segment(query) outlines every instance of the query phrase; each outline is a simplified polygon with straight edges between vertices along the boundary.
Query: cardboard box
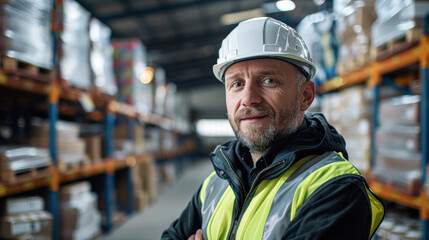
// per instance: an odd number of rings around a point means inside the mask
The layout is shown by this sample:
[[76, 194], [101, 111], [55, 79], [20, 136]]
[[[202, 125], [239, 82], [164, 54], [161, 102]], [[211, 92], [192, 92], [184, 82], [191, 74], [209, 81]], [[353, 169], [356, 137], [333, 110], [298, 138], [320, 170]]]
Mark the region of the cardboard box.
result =
[[52, 216], [49, 212], [43, 211], [36, 211], [32, 212], [13, 215], [8, 215], [4, 216], [1, 220], [0, 237], [10, 239], [22, 239], [23, 236], [31, 236], [31, 239], [45, 239], [47, 240], [52, 238]]
[[78, 200], [83, 196], [84, 196], [90, 192], [91, 186], [89, 182], [85, 181], [81, 181], [81, 182], [74, 183], [62, 186], [60, 189], [60, 201], [64, 202], [68, 202], [72, 201], [76, 199]]
[[421, 152], [420, 151], [420, 133], [421, 131], [420, 126], [416, 125], [417, 126], [396, 125], [398, 124], [389, 125], [385, 124], [377, 129], [376, 136], [376, 142], [378, 147], [382, 147], [392, 149], [401, 149], [417, 153]]
[[73, 201], [67, 202], [61, 202], [60, 207], [61, 229], [64, 230], [73, 230], [84, 226], [89, 224], [93, 221], [96, 214], [98, 214], [97, 205], [97, 195], [94, 193], [86, 193], [85, 195], [81, 195], [80, 199], [77, 199]]
[[10, 198], [6, 199], [3, 208], [3, 212], [2, 210], [3, 215], [11, 215], [15, 214], [31, 212], [36, 211], [42, 211], [44, 208], [44, 199], [38, 196], [31, 196], [33, 197], [28, 197]]
[[85, 138], [86, 146], [86, 153], [89, 157], [92, 162], [94, 163], [101, 162], [102, 160], [102, 140], [101, 135], [88, 135], [83, 138]]
[[100, 228], [101, 224], [101, 218], [100, 213], [96, 212], [92, 221], [85, 225], [76, 229], [70, 230], [63, 230], [61, 233], [61, 239], [64, 240], [84, 240], [91, 239], [97, 235], [101, 230]]
[[379, 110], [379, 121], [384, 124], [386, 123], [403, 124], [419, 124], [420, 120], [420, 104], [421, 98], [417, 95], [404, 95], [404, 96], [386, 99], [381, 101]]

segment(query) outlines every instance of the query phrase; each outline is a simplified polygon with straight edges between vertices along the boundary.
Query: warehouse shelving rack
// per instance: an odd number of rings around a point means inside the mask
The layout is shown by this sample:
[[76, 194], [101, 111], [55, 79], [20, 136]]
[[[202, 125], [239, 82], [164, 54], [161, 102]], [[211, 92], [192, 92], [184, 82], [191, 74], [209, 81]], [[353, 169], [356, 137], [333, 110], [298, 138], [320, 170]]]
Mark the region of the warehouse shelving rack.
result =
[[386, 189], [384, 185], [371, 178], [369, 182], [370, 187], [377, 195], [386, 200], [397, 203], [404, 206], [419, 210], [422, 224], [422, 239], [429, 239], [429, 202], [426, 187], [429, 183], [427, 181], [426, 171], [429, 155], [429, 102], [429, 87], [428, 78], [429, 56], [429, 36], [428, 32], [429, 18], [429, 12], [423, 20], [423, 34], [420, 39], [419, 44], [406, 50], [379, 61], [373, 61], [368, 65], [342, 76], [337, 77], [326, 82], [317, 89], [317, 94], [322, 94], [339, 90], [359, 84], [366, 84], [367, 87], [373, 89], [374, 93], [372, 121], [373, 121], [372, 144], [371, 164], [374, 165], [375, 159], [375, 132], [378, 122], [379, 88], [382, 84], [384, 75], [400, 70], [415, 64], [419, 64], [421, 79], [421, 120], [421, 147], [422, 155], [421, 178], [421, 190], [419, 196], [412, 196], [390, 189]]
[[[172, 131], [180, 132], [183, 130], [175, 128], [173, 121], [164, 117], [152, 114], [143, 113], [139, 113], [133, 106], [117, 102], [114, 98], [99, 98], [90, 92], [76, 89], [61, 89], [59, 83], [52, 78], [52, 82], [44, 82], [28, 78], [24, 78], [18, 77], [12, 74], [6, 74], [0, 70], [0, 86], [6, 89], [14, 89], [19, 91], [35, 93], [39, 95], [46, 96], [48, 104], [47, 118], [49, 122], [49, 151], [54, 165], [50, 166], [51, 175], [38, 177], [27, 181], [8, 184], [0, 182], [0, 198], [35, 190], [45, 187], [49, 188], [47, 210], [53, 215], [53, 239], [59, 239], [58, 225], [59, 213], [59, 196], [58, 192], [61, 184], [98, 175], [103, 175], [104, 180], [104, 194], [102, 197], [105, 203], [106, 224], [103, 231], [108, 232], [113, 229], [113, 214], [112, 207], [114, 204], [113, 193], [115, 172], [121, 169], [126, 169], [127, 187], [127, 203], [126, 210], [127, 214], [133, 214], [134, 198], [132, 174], [132, 168], [138, 164], [146, 162], [150, 159], [165, 158], [174, 158], [189, 153], [193, 149], [176, 149], [165, 151], [135, 155], [130, 155], [123, 159], [112, 159], [112, 151], [114, 144], [113, 130], [116, 116], [122, 116], [126, 117], [132, 121], [138, 120]], [[60, 100], [64, 99], [77, 102], [80, 94], [87, 94], [93, 101], [97, 105], [98, 109], [104, 109], [104, 115], [105, 151], [104, 155], [107, 156], [101, 162], [88, 164], [78, 169], [71, 170], [67, 172], [60, 172], [55, 163], [58, 163], [57, 152], [55, 126], [60, 114], [58, 105]]]

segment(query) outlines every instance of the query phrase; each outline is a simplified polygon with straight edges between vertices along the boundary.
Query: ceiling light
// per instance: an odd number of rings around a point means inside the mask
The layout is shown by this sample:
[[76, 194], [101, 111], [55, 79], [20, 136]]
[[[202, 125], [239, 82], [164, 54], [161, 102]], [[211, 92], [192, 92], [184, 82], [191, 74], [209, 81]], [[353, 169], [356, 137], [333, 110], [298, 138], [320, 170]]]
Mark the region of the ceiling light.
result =
[[249, 19], [257, 17], [261, 17], [266, 16], [261, 8], [256, 8], [258, 9], [254, 9], [245, 11], [231, 13], [225, 14], [221, 16], [221, 23], [225, 25], [229, 25], [233, 24]]
[[154, 69], [151, 67], [146, 67], [145, 71], [141, 74], [140, 78], [140, 82], [144, 84], [148, 84], [149, 83], [153, 80], [154, 76]]
[[315, 5], [320, 6], [325, 3], [325, 0], [313, 0], [314, 4], [317, 4]]
[[277, 1], [276, 3], [276, 7], [281, 11], [289, 11], [294, 10], [296, 6], [294, 2], [290, 0], [280, 0], [282, 1]]

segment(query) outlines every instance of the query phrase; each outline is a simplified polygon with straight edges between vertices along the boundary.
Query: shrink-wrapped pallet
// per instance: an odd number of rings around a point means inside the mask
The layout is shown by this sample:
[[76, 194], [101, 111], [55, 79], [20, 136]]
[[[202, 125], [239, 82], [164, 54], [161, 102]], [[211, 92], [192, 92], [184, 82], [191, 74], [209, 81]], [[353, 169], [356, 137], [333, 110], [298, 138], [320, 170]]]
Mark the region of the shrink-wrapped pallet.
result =
[[2, 56], [14, 58], [20, 61], [34, 65], [42, 68], [49, 69], [53, 68], [53, 41], [51, 31], [51, 16], [53, 0], [8, 0], [0, 2], [0, 16], [2, 20], [2, 25], [0, 26], [1, 36], [1, 42], [0, 47]]
[[89, 25], [90, 13], [75, 1], [73, 0], [65, 0], [63, 4], [64, 10], [64, 29], [61, 35], [63, 56], [62, 54], [60, 63], [61, 77], [68, 82], [69, 85], [84, 89], [88, 89], [91, 87], [89, 55], [90, 50]]
[[22, 146], [0, 146], [0, 170], [2, 174], [6, 171], [11, 171], [15, 173], [19, 173], [26, 172], [33, 169], [41, 168], [49, 166], [52, 164], [51, 158], [49, 152], [47, 148], [28, 147]]
[[297, 30], [304, 40], [309, 49], [309, 50], [317, 69], [314, 80], [316, 84], [322, 83], [336, 76], [335, 68], [337, 57], [335, 54], [335, 48], [337, 48], [337, 42], [334, 30], [334, 24], [335, 16], [333, 13], [323, 12], [319, 12], [307, 16], [297, 25]]
[[111, 29], [107, 26], [96, 19], [91, 19], [89, 32], [90, 32], [91, 47], [90, 60], [93, 77], [95, 86], [99, 88], [103, 92], [110, 95], [114, 96], [117, 91], [117, 87], [115, 81], [115, 77], [113, 69], [113, 47], [110, 41], [111, 33]]
[[392, 40], [404, 37], [410, 30], [422, 27], [421, 20], [429, 12], [429, 2], [416, 0], [375, 0], [375, 10], [377, 14], [377, 19], [373, 24], [371, 30], [371, 41], [374, 46], [378, 47]]

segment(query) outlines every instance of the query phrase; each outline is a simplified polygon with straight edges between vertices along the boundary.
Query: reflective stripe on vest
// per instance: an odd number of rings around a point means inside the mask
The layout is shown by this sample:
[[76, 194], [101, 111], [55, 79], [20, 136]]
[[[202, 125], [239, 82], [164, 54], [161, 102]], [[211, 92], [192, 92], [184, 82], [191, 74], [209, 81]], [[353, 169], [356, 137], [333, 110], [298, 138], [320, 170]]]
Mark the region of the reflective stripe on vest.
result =
[[[227, 181], [219, 178], [214, 171], [204, 182], [200, 193], [200, 197], [202, 204], [201, 210], [202, 220], [203, 237], [208, 240], [215, 239], [226, 239], [227, 237], [228, 231], [231, 225], [233, 209], [235, 200], [235, 195], [232, 190]], [[212, 219], [216, 219], [216, 221], [212, 221]]]
[[[288, 225], [295, 217], [306, 200], [321, 186], [325, 183], [338, 177], [350, 175], [361, 177], [360, 173], [350, 163], [337, 153], [333, 152], [329, 152], [316, 157], [310, 156], [300, 160], [275, 179], [269, 179], [261, 182], [256, 189], [251, 201], [240, 219], [235, 239], [280, 239]], [[204, 239], [226, 239], [228, 233], [231, 227], [235, 196], [227, 182], [212, 173], [204, 182], [200, 197], [204, 196], [202, 203], [202, 210]], [[383, 206], [364, 183], [372, 210], [371, 237], [383, 217]]]

